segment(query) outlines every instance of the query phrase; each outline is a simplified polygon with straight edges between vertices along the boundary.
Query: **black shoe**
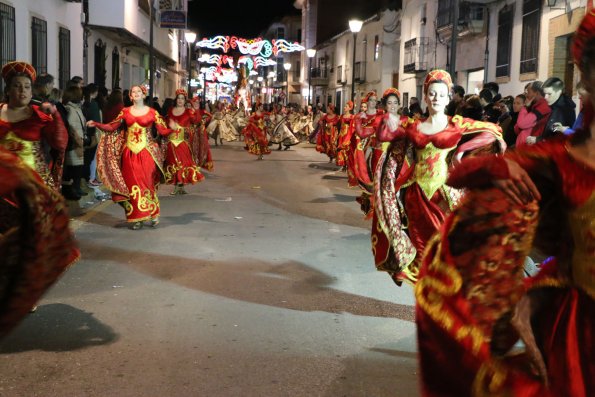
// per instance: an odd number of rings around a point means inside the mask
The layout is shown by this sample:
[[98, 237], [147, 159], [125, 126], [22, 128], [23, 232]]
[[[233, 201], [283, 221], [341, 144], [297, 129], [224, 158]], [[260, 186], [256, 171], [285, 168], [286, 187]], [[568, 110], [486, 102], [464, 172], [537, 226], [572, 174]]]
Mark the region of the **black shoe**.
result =
[[73, 201], [77, 201], [81, 199], [81, 196], [76, 193], [70, 185], [63, 185], [62, 188], [62, 193], [63, 197], [67, 200]]
[[89, 193], [85, 192], [81, 189], [75, 189], [75, 193], [80, 196], [82, 197], [83, 196], [87, 196], [88, 194]]

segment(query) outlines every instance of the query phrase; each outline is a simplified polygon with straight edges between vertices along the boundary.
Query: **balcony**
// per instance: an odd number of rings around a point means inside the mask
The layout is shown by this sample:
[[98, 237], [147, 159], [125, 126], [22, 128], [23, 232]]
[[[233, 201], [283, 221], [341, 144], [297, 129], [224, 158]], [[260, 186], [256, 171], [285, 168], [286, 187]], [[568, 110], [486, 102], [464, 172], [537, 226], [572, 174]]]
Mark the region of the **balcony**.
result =
[[427, 70], [426, 54], [429, 46], [429, 37], [421, 37], [417, 38], [414, 38], [404, 43], [404, 73], [419, 73], [426, 72]]
[[312, 68], [311, 71], [310, 80], [310, 84], [313, 86], [328, 86], [329, 80], [329, 76], [328, 69], [324, 68]]
[[[486, 33], [486, 23], [487, 13], [484, 5], [472, 2], [461, 2], [459, 6], [459, 17], [457, 25], [458, 37], [462, 37], [482, 34]], [[448, 40], [452, 37], [453, 23], [453, 13], [452, 0], [440, 0], [436, 20], [437, 32], [441, 40]]]
[[366, 78], [366, 63], [362, 61], [354, 63], [354, 78], [355, 82], [360, 84], [365, 82]]

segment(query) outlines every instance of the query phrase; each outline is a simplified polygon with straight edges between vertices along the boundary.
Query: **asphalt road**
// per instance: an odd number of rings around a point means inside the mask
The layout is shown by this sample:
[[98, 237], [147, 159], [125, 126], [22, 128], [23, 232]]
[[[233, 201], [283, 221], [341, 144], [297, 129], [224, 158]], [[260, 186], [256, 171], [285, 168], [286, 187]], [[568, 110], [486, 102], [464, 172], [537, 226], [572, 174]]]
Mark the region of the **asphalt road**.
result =
[[0, 396], [419, 396], [413, 293], [410, 287], [396, 287], [387, 276], [374, 270], [369, 241], [369, 223], [363, 219], [356, 202], [357, 190], [347, 188], [346, 177], [308, 144], [273, 153], [260, 162], [246, 153], [238, 142], [213, 149], [215, 169], [202, 183], [188, 188], [188, 196], [170, 196], [171, 186], [160, 187], [162, 218], [157, 229], [127, 230], [122, 209], [108, 201], [95, 206], [73, 221], [83, 256], [48, 293], [34, 312], [0, 345]]

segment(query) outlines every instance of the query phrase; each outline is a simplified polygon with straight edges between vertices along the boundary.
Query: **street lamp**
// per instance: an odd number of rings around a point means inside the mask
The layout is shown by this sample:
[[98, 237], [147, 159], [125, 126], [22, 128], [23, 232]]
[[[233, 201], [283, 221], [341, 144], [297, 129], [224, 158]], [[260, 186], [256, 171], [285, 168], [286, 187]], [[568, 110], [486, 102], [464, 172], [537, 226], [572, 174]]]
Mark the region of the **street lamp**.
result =
[[191, 89], [191, 57], [192, 51], [191, 47], [194, 42], [195, 42], [197, 34], [193, 32], [187, 30], [184, 34], [185, 40], [188, 46], [187, 67], [188, 79], [187, 83], [188, 89], [187, 89], [189, 97], [190, 97]]
[[355, 102], [355, 67], [356, 49], [356, 45], [357, 33], [362, 29], [363, 21], [355, 19], [351, 19], [353, 20], [349, 20], [349, 26], [350, 30], [353, 34], [353, 54], [352, 63], [351, 68], [352, 66], [352, 79], [351, 96], [351, 100]]
[[306, 52], [309, 59], [308, 81], [308, 86], [309, 84], [308, 91], [308, 98], [306, 104], [306, 105], [311, 104], [311, 82], [312, 64], [312, 60], [313, 58], [316, 54], [316, 49], [307, 49]]
[[283, 65], [286, 72], [286, 88], [287, 92], [286, 95], [285, 104], [289, 103], [288, 102], [289, 91], [288, 78], [289, 71], [291, 68], [291, 63], [288, 62]]

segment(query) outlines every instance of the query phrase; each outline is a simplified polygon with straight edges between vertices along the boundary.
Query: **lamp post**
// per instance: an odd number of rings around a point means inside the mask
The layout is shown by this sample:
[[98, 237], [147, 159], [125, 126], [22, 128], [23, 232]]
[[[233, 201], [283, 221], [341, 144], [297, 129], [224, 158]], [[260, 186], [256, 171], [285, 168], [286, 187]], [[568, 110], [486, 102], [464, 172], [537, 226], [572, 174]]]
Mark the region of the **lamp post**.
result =
[[288, 100], [289, 91], [288, 78], [289, 71], [291, 68], [291, 63], [288, 62], [283, 65], [286, 72], [286, 94], [285, 103], [287, 106]]
[[[262, 93], [262, 83], [264, 79], [262, 76], [258, 76], [257, 79], [258, 82], [259, 84], [258, 98], [259, 96], [259, 99]], [[265, 100], [264, 100], [260, 102], [264, 102], [266, 101], [266, 97]]]
[[312, 60], [313, 58], [316, 54], [316, 49], [307, 49], [306, 52], [309, 59], [308, 78], [308, 97], [306, 102], [306, 106], [310, 104], [311, 104], [311, 82], [312, 64]]
[[352, 79], [351, 96], [351, 100], [355, 102], [355, 67], [356, 49], [356, 45], [357, 33], [362, 29], [363, 21], [355, 19], [351, 19], [353, 20], [349, 20], [349, 26], [350, 30], [353, 34], [353, 49], [352, 66], [351, 64], [352, 70]]
[[187, 79], [187, 88], [188, 96], [191, 97], [191, 59], [192, 51], [191, 47], [194, 42], [195, 42], [196, 38], [196, 33], [190, 31], [186, 31], [184, 34], [185, 40], [188, 46], [187, 67], [188, 78]]

